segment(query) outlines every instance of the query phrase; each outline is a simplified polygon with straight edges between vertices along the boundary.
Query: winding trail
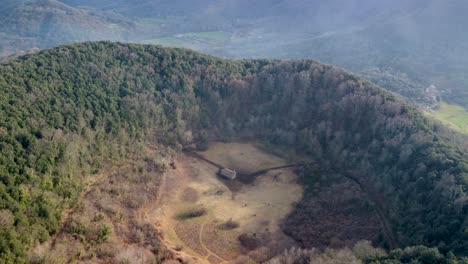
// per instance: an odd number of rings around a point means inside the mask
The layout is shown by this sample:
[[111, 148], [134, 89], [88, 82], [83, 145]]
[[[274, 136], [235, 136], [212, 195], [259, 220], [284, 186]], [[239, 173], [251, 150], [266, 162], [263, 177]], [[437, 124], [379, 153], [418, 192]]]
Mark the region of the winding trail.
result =
[[61, 220], [59, 224], [60, 227], [55, 234], [51, 237], [50, 243], [51, 249], [54, 249], [59, 236], [64, 233], [66, 229], [69, 225], [71, 220], [71, 216], [75, 213], [84, 197], [92, 191], [94, 187], [95, 187], [116, 173], [116, 171], [126, 167], [116, 167], [111, 172], [107, 173], [104, 172], [97, 177], [92, 179], [83, 189], [80, 193], [75, 202], [73, 206], [65, 210], [62, 214]]
[[252, 183], [256, 180], [257, 177], [267, 173], [271, 171], [289, 168], [293, 168], [300, 167], [304, 165], [303, 163], [299, 163], [295, 164], [291, 164], [273, 167], [262, 169], [254, 172], [248, 173], [237, 173], [239, 181], [240, 181], [247, 184]]
[[187, 155], [195, 158], [206, 162], [210, 164], [219, 169], [223, 169], [225, 167], [213, 161], [206, 158], [202, 155], [194, 151], [184, 150], [184, 151]]
[[[149, 220], [151, 215], [154, 215], [154, 212], [159, 209], [159, 207], [162, 203], [163, 196], [165, 192], [166, 188], [166, 184], [167, 179], [166, 172], [162, 172], [159, 179], [159, 183], [155, 199], [152, 201], [146, 202], [144, 206], [138, 210], [137, 216], [139, 220], [144, 221], [145, 221]], [[144, 212], [150, 212], [149, 214]]]
[[369, 190], [371, 188], [366, 188], [357, 177], [354, 176], [349, 173], [345, 173], [344, 176], [357, 184], [363, 193], [367, 195], [372, 202], [374, 203], [374, 207], [378, 215], [383, 228], [385, 234], [391, 247], [394, 248], [398, 248], [399, 244], [391, 227], [391, 225], [387, 218], [384, 210], [375, 195]]
[[199, 242], [203, 249], [207, 251], [209, 253], [204, 257], [204, 261], [205, 260], [209, 262], [209, 260], [208, 260], [210, 256], [213, 256], [223, 261], [222, 263], [228, 262], [228, 261], [224, 259], [215, 253], [213, 252], [204, 244], [202, 236], [203, 236], [203, 232], [205, 224], [205, 223], [201, 225], [199, 235]]
[[[266, 168], [256, 171], [249, 173], [238, 173], [240, 172], [236, 173], [243, 178], [251, 178], [255, 179], [255, 177], [259, 176], [266, 173], [270, 171], [283, 169], [287, 168], [300, 167], [304, 165], [304, 163], [300, 162], [299, 163], [291, 164]], [[190, 156], [195, 158], [206, 162], [218, 168], [218, 169], [222, 169], [226, 167], [211, 160], [196, 152], [192, 151], [185, 150], [184, 152]]]

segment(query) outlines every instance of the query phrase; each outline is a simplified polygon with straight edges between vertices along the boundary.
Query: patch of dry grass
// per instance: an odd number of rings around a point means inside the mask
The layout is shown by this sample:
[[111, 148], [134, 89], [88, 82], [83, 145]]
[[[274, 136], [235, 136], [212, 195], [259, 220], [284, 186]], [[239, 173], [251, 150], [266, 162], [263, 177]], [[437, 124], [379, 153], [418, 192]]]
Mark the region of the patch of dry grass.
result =
[[199, 231], [201, 227], [201, 225], [196, 223], [190, 222], [177, 222], [174, 227], [174, 229], [178, 237], [183, 241], [185, 245], [196, 252], [200, 255], [203, 256], [209, 253], [203, 248], [199, 241]]
[[184, 189], [181, 199], [182, 201], [187, 202], [194, 203], [198, 201], [199, 197], [198, 192], [193, 188], [189, 187]]

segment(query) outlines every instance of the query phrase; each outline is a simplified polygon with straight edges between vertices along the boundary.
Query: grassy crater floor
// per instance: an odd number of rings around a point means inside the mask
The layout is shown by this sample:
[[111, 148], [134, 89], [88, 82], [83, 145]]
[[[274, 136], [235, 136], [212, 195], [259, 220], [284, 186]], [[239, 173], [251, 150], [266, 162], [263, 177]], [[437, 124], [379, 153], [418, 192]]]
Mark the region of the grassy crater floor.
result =
[[468, 111], [465, 109], [463, 107], [442, 102], [438, 108], [430, 114], [438, 120], [458, 131], [463, 133], [468, 134]]
[[[282, 169], [268, 172], [260, 176], [251, 184], [244, 184], [236, 181], [228, 183], [221, 179], [217, 175], [218, 168], [206, 162], [184, 154], [180, 154], [175, 163], [176, 169], [168, 172], [163, 204], [154, 219], [161, 223], [165, 241], [169, 247], [179, 251], [181, 256], [196, 263], [219, 263], [237, 261], [245, 263], [257, 263], [268, 259], [294, 244], [294, 241], [283, 233], [280, 227], [283, 221], [293, 210], [295, 204], [302, 199], [303, 189], [297, 182], [297, 176], [292, 169]], [[212, 159], [218, 164], [238, 170], [250, 172], [273, 166], [279, 166], [285, 164], [285, 160], [265, 152], [251, 144], [231, 143], [211, 143], [208, 151], [199, 153], [206, 158]], [[242, 234], [252, 243], [246, 246], [239, 238]], [[235, 222], [231, 228], [226, 228], [226, 222]], [[179, 217], [189, 215], [194, 217]]]

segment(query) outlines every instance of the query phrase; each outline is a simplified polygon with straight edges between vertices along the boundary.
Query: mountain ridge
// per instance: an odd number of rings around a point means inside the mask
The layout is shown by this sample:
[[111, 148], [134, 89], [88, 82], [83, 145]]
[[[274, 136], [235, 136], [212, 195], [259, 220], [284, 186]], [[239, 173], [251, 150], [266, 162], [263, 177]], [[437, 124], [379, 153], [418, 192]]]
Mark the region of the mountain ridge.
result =
[[[304, 1], [264, 0], [253, 3], [244, 0], [232, 1], [189, 1], [183, 0], [95, 1], [76, 0], [52, 1], [27, 0], [21, 1], [7, 1], [3, 7], [4, 13], [0, 29], [0, 54], [6, 55], [35, 47], [46, 48], [66, 43], [90, 40], [106, 40], [162, 44], [188, 47], [202, 52], [224, 57], [237, 58], [312, 58], [326, 63], [338, 65], [354, 72], [359, 72], [374, 68], [394, 70], [406, 74], [411, 81], [423, 87], [436, 86], [441, 100], [468, 108], [467, 78], [463, 76], [468, 64], [467, 40], [463, 25], [467, 22], [464, 13], [468, 8], [467, 2], [458, 0], [404, 1], [380, 2], [368, 0], [364, 1]], [[425, 96], [424, 89], [416, 89], [410, 85], [394, 89], [390, 86], [385, 88], [395, 92], [405, 89], [404, 95], [416, 95], [408, 100], [432, 108], [439, 102], [420, 101]], [[57, 13], [64, 4], [71, 15], [64, 16]], [[49, 12], [33, 5], [50, 5]], [[29, 8], [17, 8], [24, 5]]]
[[[33, 245], [45, 241], [58, 230], [61, 212], [72, 204], [79, 190], [79, 182], [103, 169], [104, 161], [117, 162], [131, 153], [138, 153], [138, 146], [154, 143], [178, 151], [184, 145], [201, 140], [228, 140], [234, 138], [256, 139], [301, 153], [319, 162], [320, 167], [308, 163], [301, 173], [302, 182], [313, 196], [313, 190], [337, 181], [349, 173], [364, 183], [363, 188], [369, 194], [369, 206], [377, 202], [384, 204], [383, 210], [402, 247], [417, 245], [436, 247], [445, 254], [451, 251], [464, 257], [467, 240], [465, 236], [467, 210], [466, 187], [468, 183], [468, 154], [444, 133], [442, 127], [430, 121], [414, 108], [382, 89], [339, 68], [309, 60], [284, 61], [272, 60], [226, 60], [183, 49], [172, 49], [155, 46], [104, 42], [88, 42], [60, 47], [21, 57], [0, 66], [0, 122], [0, 165], [1, 214], [4, 219], [17, 219], [13, 222], [6, 221], [0, 243], [2, 258], [24, 260], [26, 251]], [[296, 210], [290, 220], [294, 227], [307, 230], [307, 222], [300, 221], [309, 209], [306, 199]], [[299, 240], [297, 229], [292, 234]]]

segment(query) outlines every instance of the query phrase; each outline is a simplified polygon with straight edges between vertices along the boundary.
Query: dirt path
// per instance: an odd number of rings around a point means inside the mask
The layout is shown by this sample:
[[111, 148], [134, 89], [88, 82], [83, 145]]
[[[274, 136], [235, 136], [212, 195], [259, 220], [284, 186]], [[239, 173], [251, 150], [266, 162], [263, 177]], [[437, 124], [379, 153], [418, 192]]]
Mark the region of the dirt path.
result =
[[202, 236], [203, 236], [203, 232], [205, 224], [205, 223], [201, 225], [199, 233], [199, 242], [203, 249], [207, 251], [208, 253], [204, 258], [205, 260], [209, 262], [209, 260], [207, 260], [211, 257], [209, 256], [213, 256], [223, 261], [223, 263], [228, 261], [219, 256], [215, 253], [213, 252], [204, 244]]
[[[238, 179], [242, 182], [247, 184], [252, 183], [255, 181], [256, 177], [260, 176], [267, 173], [271, 171], [283, 169], [290, 168], [300, 167], [304, 165], [304, 163], [296, 163], [294, 164], [286, 164], [286, 165], [270, 167], [258, 170], [253, 172], [247, 173], [243, 173], [237, 172]], [[222, 169], [226, 167], [226, 166], [221, 165], [212, 160], [211, 160], [196, 152], [192, 151], [184, 151], [186, 154], [190, 156], [199, 160], [201, 160], [208, 163], [219, 169]], [[230, 168], [233, 169], [237, 169], [235, 168]]]
[[158, 209], [160, 207], [158, 206], [162, 204], [163, 195], [165, 191], [167, 178], [165, 172], [162, 172], [160, 176], [160, 181], [159, 183], [157, 192], [156, 197], [153, 201], [146, 202], [143, 206], [143, 207], [138, 210], [137, 214], [137, 218], [142, 221], [149, 221], [151, 217], [154, 213], [153, 211]]
[[270, 171], [284, 169], [284, 168], [288, 168], [299, 167], [305, 165], [302, 163], [299, 163], [295, 164], [291, 164], [282, 166], [278, 166], [264, 169], [254, 172], [248, 175], [252, 176], [256, 176], [264, 174]]
[[113, 169], [113, 171], [108, 173], [104, 172], [99, 175], [99, 176], [91, 178], [79, 195], [75, 203], [72, 207], [67, 209], [62, 213], [62, 217], [59, 225], [60, 227], [56, 233], [52, 237], [50, 241], [51, 249], [54, 249], [57, 241], [58, 237], [65, 232], [65, 230], [69, 225], [71, 220], [71, 216], [75, 213], [80, 203], [88, 193], [92, 191], [94, 187], [98, 185], [107, 179], [114, 174], [116, 170], [122, 169], [122, 167], [118, 167]]
[[397, 239], [396, 239], [390, 224], [382, 207], [375, 195], [373, 195], [369, 189], [371, 188], [366, 188], [357, 177], [354, 176], [349, 174], [345, 174], [344, 176], [357, 184], [364, 194], [366, 194], [372, 202], [374, 202], [376, 211], [381, 223], [385, 234], [391, 247], [394, 248], [398, 248], [398, 243]]
[[184, 151], [187, 155], [195, 158], [206, 162], [210, 164], [219, 169], [223, 169], [225, 167], [221, 165], [207, 158], [206, 158], [198, 153], [193, 151]]
[[303, 166], [302, 162], [297, 164], [292, 164], [267, 168], [266, 169], [262, 169], [251, 173], [246, 174], [244, 173], [237, 173], [238, 179], [242, 182], [246, 184], [250, 184], [254, 182], [256, 179], [258, 177], [271, 171], [284, 169], [289, 168], [294, 168]]

